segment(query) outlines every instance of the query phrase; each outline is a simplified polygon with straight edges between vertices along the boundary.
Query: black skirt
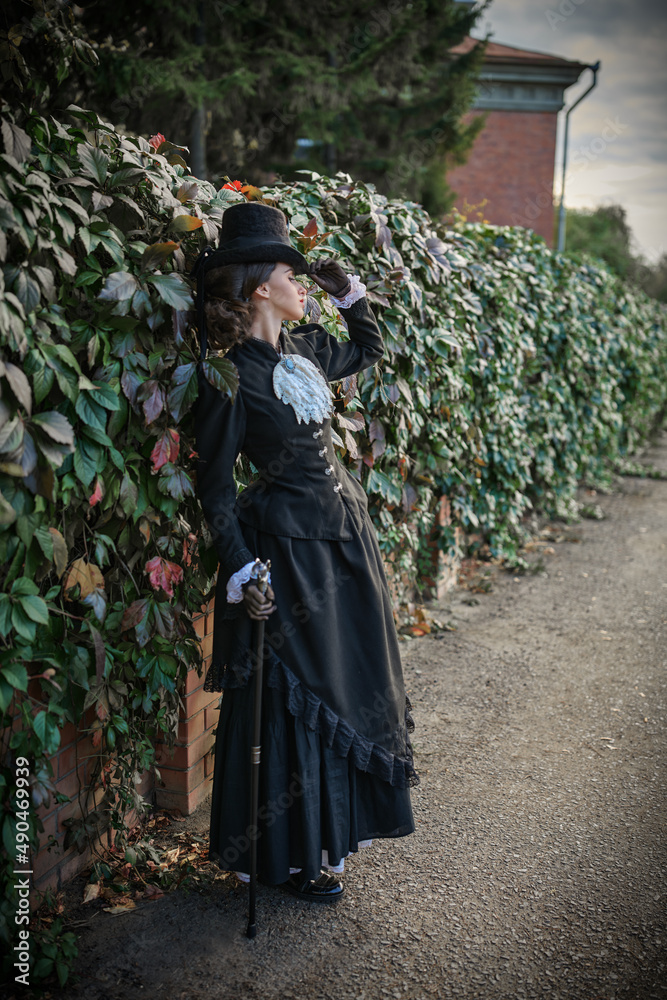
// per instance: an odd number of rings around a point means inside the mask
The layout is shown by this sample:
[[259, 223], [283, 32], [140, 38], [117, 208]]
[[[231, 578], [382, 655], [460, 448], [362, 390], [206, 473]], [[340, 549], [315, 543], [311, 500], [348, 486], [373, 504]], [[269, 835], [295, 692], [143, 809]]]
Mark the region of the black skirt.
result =
[[[277, 610], [266, 623], [266, 631], [258, 841], [258, 873], [263, 880], [273, 885], [287, 880], [290, 868], [302, 869], [306, 878], [318, 876], [323, 849], [334, 866], [365, 840], [406, 835], [414, 831], [409, 788], [417, 782], [408, 734], [412, 724], [403, 682], [397, 638], [381, 556], [369, 518], [352, 541], [308, 540], [266, 534], [243, 524], [248, 548], [263, 560], [270, 559]], [[253, 627], [243, 608], [216, 602], [213, 664], [207, 678], [207, 690], [224, 689], [216, 740], [209, 855], [225, 870], [249, 871], [250, 821], [249, 764], [253, 708]]]

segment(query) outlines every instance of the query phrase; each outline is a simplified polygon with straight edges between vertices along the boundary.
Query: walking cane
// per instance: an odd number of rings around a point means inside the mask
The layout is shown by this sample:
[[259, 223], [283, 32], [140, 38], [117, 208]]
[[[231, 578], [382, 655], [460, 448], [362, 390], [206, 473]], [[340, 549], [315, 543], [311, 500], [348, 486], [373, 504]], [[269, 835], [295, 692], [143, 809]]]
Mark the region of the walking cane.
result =
[[[260, 619], [256, 624], [256, 649], [253, 732], [252, 745], [250, 749], [250, 786], [251, 790], [250, 847], [249, 917], [246, 934], [249, 939], [256, 937], [256, 915], [257, 849], [257, 831], [259, 796], [259, 776], [261, 752], [261, 721], [264, 656], [263, 652], [265, 621]], [[257, 582], [257, 586], [262, 594], [266, 594], [269, 580], [270, 560], [265, 563], [256, 558], [251, 574]]]

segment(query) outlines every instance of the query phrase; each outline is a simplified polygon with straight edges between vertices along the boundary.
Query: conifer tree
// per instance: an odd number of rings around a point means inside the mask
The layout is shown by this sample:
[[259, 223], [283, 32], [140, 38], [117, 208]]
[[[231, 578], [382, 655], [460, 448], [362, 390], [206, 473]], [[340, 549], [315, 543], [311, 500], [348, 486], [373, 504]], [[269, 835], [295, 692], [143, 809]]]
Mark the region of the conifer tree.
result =
[[[160, 131], [176, 142], [190, 146], [196, 158], [192, 168], [216, 181], [226, 176], [260, 184], [278, 176], [289, 178], [300, 167], [331, 174], [340, 169], [377, 185], [381, 191], [423, 201], [431, 211], [443, 211], [451, 201], [444, 176], [444, 162], [462, 162], [484, 120], [463, 121], [472, 102], [484, 45], [463, 56], [451, 57], [450, 49], [469, 33], [481, 11], [454, 0], [391, 0], [378, 4], [353, 0], [323, 0], [315, 4], [261, 0], [116, 0], [76, 6], [77, 29], [92, 46], [100, 61], [93, 69], [81, 63], [64, 83], [69, 98], [92, 108], [130, 131], [148, 134]], [[9, 0], [8, 8], [26, 8], [27, 4]]]

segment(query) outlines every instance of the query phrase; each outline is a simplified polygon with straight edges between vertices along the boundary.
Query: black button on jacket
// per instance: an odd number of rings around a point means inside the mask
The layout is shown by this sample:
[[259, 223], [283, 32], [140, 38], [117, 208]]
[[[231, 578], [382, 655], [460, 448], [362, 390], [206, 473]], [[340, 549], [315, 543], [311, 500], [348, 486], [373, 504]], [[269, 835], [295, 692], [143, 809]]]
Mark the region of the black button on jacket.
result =
[[[235, 401], [213, 387], [200, 371], [196, 423], [196, 444], [198, 455], [198, 493], [206, 520], [212, 531], [221, 566], [220, 584], [259, 554], [248, 550], [239, 521], [271, 534], [308, 539], [350, 540], [352, 526], [359, 530], [368, 510], [365, 492], [337, 458], [331, 435], [331, 419], [299, 423], [293, 408], [275, 396], [272, 373], [279, 360], [276, 350], [266, 342], [251, 338], [231, 349], [227, 355], [239, 371], [239, 388]], [[348, 326], [350, 342], [340, 342], [317, 323], [299, 326], [280, 338], [283, 352], [308, 358], [330, 383], [372, 366], [383, 356], [383, 345], [379, 327], [365, 297], [341, 312]], [[242, 451], [259, 472], [255, 480], [237, 496], [233, 474], [234, 462]]]

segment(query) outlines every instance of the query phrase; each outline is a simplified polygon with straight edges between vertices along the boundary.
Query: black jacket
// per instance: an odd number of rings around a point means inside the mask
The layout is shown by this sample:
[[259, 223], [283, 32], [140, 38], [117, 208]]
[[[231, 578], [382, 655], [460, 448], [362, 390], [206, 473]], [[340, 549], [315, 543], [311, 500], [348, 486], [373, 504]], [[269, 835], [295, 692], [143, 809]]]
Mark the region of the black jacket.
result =
[[[337, 458], [331, 436], [331, 421], [299, 423], [292, 407], [275, 396], [272, 377], [279, 356], [269, 343], [251, 338], [230, 350], [227, 356], [239, 371], [239, 388], [234, 404], [199, 372], [199, 395], [195, 418], [198, 459], [197, 490], [206, 519], [212, 531], [221, 565], [220, 583], [260, 554], [248, 551], [239, 521], [273, 534], [297, 538], [350, 540], [352, 524], [359, 530], [368, 510], [365, 492]], [[349, 328], [350, 342], [341, 343], [318, 324], [299, 325], [280, 339], [283, 352], [309, 358], [330, 383], [374, 365], [383, 355], [382, 336], [365, 297], [341, 312]], [[242, 451], [259, 472], [255, 480], [237, 496], [233, 473], [235, 460]]]

